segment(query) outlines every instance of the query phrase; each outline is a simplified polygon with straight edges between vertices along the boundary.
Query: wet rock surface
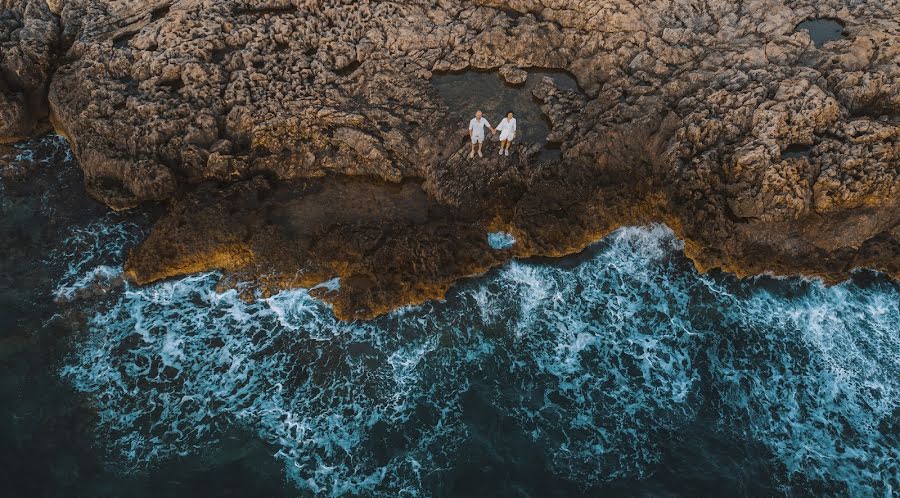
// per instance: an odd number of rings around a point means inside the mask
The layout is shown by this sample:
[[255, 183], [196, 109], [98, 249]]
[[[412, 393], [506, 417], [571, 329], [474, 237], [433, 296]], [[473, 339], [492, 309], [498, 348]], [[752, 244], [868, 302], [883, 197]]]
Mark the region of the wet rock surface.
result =
[[[140, 283], [211, 267], [229, 271], [225, 284], [248, 280], [264, 291], [341, 277], [342, 287], [326, 296], [343, 318], [368, 317], [404, 303], [441, 295], [455, 279], [485, 270], [507, 258], [571, 253], [620, 225], [664, 220], [687, 242], [686, 251], [700, 268], [721, 268], [739, 273], [815, 273], [834, 281], [860, 265], [900, 275], [900, 7], [894, 2], [799, 1], [618, 3], [595, 1], [510, 0], [381, 2], [274, 0], [55, 0], [0, 3], [1, 137], [10, 141], [38, 129], [47, 105], [53, 125], [69, 139], [92, 196], [120, 210], [148, 201], [168, 201], [172, 206], [145, 244], [131, 255], [129, 274]], [[542, 157], [542, 143], [518, 143], [513, 156], [499, 158], [490, 142], [484, 160], [468, 161], [465, 127], [432, 83], [436, 74], [495, 70], [509, 85], [522, 85], [530, 68], [565, 71], [577, 78], [578, 88], [563, 88], [544, 78], [530, 90], [550, 125], [548, 140], [559, 154]], [[841, 21], [844, 37], [818, 46], [799, 23], [820, 17]], [[508, 251], [493, 251], [484, 240], [489, 231], [508, 231], [519, 242]]]
[[[551, 124], [543, 109], [543, 101], [535, 97], [535, 91], [538, 87], [577, 91], [578, 86], [574, 78], [563, 72], [533, 70], [529, 71], [521, 70], [522, 75], [516, 74], [513, 85], [500, 69], [500, 73], [469, 71], [463, 73], [435, 74], [431, 82], [450, 111], [446, 119], [458, 122], [456, 127], [465, 129], [477, 110], [481, 110], [495, 129], [511, 110], [517, 122], [516, 141], [530, 146], [537, 145], [542, 147], [535, 159], [559, 159], [559, 152], [551, 148], [557, 143], [551, 141]], [[487, 137], [495, 142], [500, 136]], [[517, 148], [512, 148], [511, 153], [518, 154]]]

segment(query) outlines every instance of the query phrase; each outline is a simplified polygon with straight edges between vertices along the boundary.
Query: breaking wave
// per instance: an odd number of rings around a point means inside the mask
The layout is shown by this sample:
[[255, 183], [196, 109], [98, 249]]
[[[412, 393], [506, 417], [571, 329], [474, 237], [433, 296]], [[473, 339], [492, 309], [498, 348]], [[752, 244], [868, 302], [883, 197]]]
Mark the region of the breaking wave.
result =
[[[328, 307], [298, 289], [246, 304], [235, 291], [215, 292], [216, 273], [196, 275], [143, 288], [123, 286], [93, 307], [85, 335], [60, 373], [94, 401], [103, 438], [126, 465], [138, 470], [165, 458], [203, 450], [232, 426], [252, 431], [273, 446], [289, 478], [298, 488], [331, 497], [354, 493], [396, 496], [428, 496], [443, 473], [463, 460], [477, 417], [465, 399], [472, 392], [515, 421], [511, 430], [543, 458], [551, 472], [587, 487], [618, 479], [639, 479], [654, 473], [664, 451], [660, 445], [682, 429], [700, 424], [735, 440], [753, 439], [765, 448], [786, 491], [812, 481], [837, 493], [889, 497], [900, 485], [900, 286], [876, 275], [864, 274], [831, 288], [813, 280], [762, 277], [741, 281], [728, 276], [697, 274], [683, 256], [681, 243], [663, 226], [621, 229], [604, 240], [580, 264], [515, 262], [455, 290], [443, 301], [400, 310], [368, 323], [337, 322]], [[58, 297], [71, 296], [122, 269], [121, 262], [75, 264], [59, 284]], [[106, 242], [95, 250], [107, 255], [119, 252], [131, 231], [107, 230]]]

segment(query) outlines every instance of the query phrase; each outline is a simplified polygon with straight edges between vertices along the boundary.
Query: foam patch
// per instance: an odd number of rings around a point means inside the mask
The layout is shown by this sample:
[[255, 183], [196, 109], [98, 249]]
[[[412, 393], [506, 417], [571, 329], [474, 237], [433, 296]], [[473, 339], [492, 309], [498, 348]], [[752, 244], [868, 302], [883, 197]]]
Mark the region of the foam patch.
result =
[[514, 246], [517, 241], [513, 235], [505, 232], [493, 232], [488, 234], [488, 243], [493, 249], [500, 250], [508, 249]]
[[[897, 415], [900, 393], [900, 286], [880, 278], [827, 287], [814, 280], [761, 278], [746, 280], [697, 274], [682, 255], [682, 245], [665, 226], [621, 229], [609, 236], [591, 258], [573, 268], [516, 262], [455, 290], [443, 301], [402, 309], [369, 323], [338, 323], [329, 308], [299, 289], [247, 304], [234, 291], [216, 293], [217, 274], [196, 275], [143, 288], [124, 287], [94, 311], [83, 340], [60, 374], [94, 401], [104, 441], [136, 470], [175, 455], [201, 451], [233, 425], [249, 429], [276, 448], [287, 477], [300, 488], [331, 497], [355, 493], [390, 496], [427, 496], [444, 471], [468, 456], [461, 452], [471, 435], [464, 398], [475, 384], [484, 401], [515, 420], [513, 429], [542, 454], [553, 472], [587, 487], [613, 479], [648, 477], [662, 457], [661, 441], [685, 427], [701, 423], [736, 441], [750, 437], [766, 447], [787, 491], [802, 482], [822, 482], [840, 494], [890, 496], [898, 487], [900, 468]], [[95, 264], [76, 264], [60, 283], [61, 296], [99, 270]], [[108, 250], [114, 253], [123, 243], [113, 236]]]

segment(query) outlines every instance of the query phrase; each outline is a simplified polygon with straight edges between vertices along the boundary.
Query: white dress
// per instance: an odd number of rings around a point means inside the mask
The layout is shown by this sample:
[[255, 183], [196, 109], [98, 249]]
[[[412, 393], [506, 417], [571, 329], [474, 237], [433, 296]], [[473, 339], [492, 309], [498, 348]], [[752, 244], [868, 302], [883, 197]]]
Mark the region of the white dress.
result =
[[512, 141], [515, 137], [517, 127], [516, 118], [509, 119], [505, 117], [501, 122], [498, 128], [501, 132], [500, 137], [499, 136], [500, 141]]

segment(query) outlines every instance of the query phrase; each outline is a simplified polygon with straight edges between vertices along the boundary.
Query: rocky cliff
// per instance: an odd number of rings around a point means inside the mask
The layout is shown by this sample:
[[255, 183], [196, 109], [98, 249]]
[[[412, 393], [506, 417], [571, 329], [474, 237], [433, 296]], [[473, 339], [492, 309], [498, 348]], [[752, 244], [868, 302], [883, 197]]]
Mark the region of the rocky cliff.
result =
[[[149, 201], [167, 201], [171, 209], [129, 261], [129, 276], [141, 283], [204, 269], [225, 269], [224, 286], [247, 280], [263, 292], [342, 276], [340, 290], [317, 289], [342, 318], [369, 317], [402, 304], [440, 296], [460, 277], [483, 272], [511, 257], [569, 254], [623, 224], [666, 222], [687, 242], [687, 252], [701, 269], [720, 268], [738, 273], [809, 273], [836, 281], [858, 266], [900, 275], [900, 2], [879, 0], [608, 1], [592, 0], [409, 0], [405, 1], [275, 0], [0, 0], [0, 138], [9, 141], [37, 132], [47, 120], [70, 141], [92, 196], [118, 210]], [[496, 70], [515, 84], [529, 68], [566, 70], [578, 80], [579, 90], [557, 88], [549, 78], [533, 89], [562, 152], [557, 160], [540, 160], [538, 145], [520, 144], [515, 155], [468, 161], [465, 129], [430, 83], [435, 73]], [[844, 38], [818, 44], [797, 24], [826, 16], [844, 24]], [[519, 240], [511, 250], [492, 251], [484, 239], [488, 230], [507, 230]]]

